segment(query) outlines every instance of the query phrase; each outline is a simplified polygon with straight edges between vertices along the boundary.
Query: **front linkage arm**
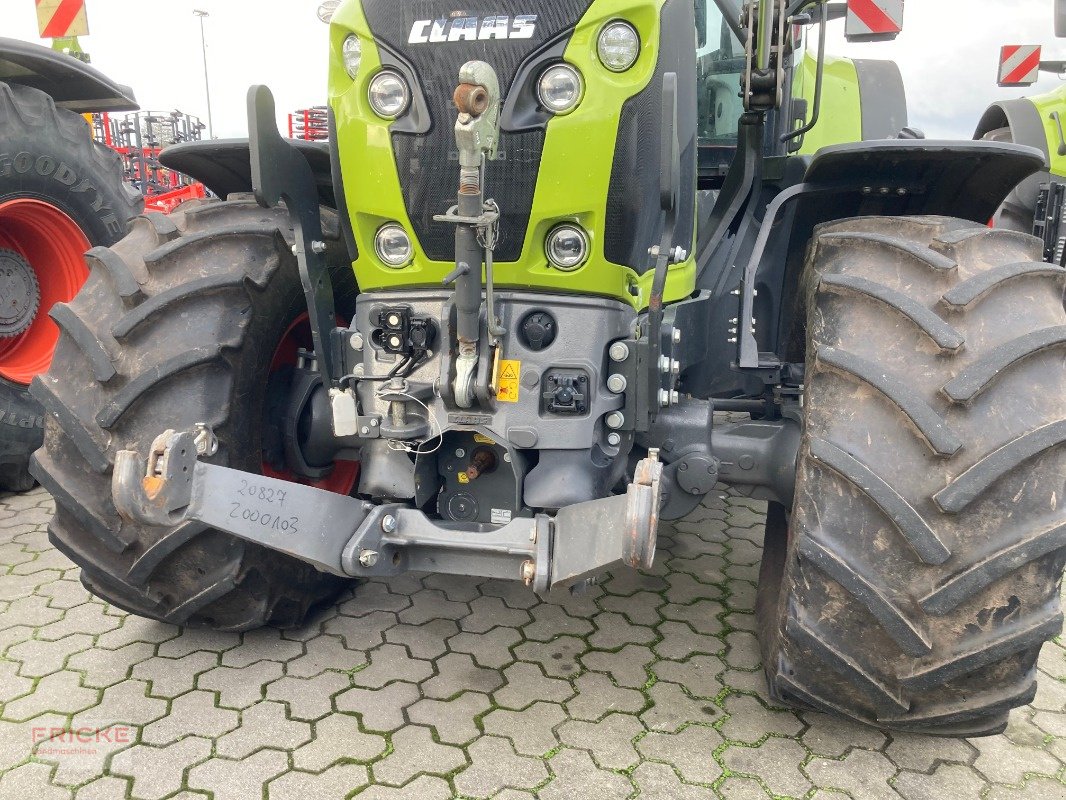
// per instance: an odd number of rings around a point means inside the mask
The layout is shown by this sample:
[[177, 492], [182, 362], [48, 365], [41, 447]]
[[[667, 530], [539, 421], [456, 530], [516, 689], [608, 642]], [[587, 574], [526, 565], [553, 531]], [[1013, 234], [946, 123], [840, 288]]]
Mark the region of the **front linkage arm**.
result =
[[412, 570], [522, 580], [538, 592], [571, 585], [621, 564], [650, 569], [655, 553], [662, 467], [654, 450], [638, 464], [626, 494], [569, 506], [553, 517], [544, 514], [517, 518], [502, 527], [483, 525], [460, 527], [432, 520], [421, 511], [396, 504], [379, 505], [309, 487], [202, 462], [197, 456], [209, 454], [193, 432], [166, 431], [155, 439], [147, 463], [134, 451], [118, 452], [111, 487], [116, 508], [123, 517], [144, 524], [170, 527], [192, 520], [310, 563], [318, 570], [346, 577], [389, 576]]

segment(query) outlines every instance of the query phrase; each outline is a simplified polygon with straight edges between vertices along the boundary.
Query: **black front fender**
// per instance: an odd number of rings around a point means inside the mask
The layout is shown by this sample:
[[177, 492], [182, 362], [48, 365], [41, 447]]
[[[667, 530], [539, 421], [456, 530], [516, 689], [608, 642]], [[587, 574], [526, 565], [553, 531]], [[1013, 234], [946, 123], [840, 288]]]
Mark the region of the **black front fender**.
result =
[[[246, 137], [188, 142], [170, 146], [161, 153], [159, 160], [163, 166], [183, 173], [204, 184], [212, 192], [222, 198], [234, 193], [253, 192], [249, 141]], [[289, 140], [305, 156], [312, 170], [321, 203], [331, 208], [337, 208], [330, 162], [329, 145], [325, 142]]]
[[0, 38], [0, 82], [31, 87], [50, 95], [57, 106], [79, 113], [129, 111], [139, 108], [131, 87], [114, 82], [84, 62], [42, 46], [14, 39]]

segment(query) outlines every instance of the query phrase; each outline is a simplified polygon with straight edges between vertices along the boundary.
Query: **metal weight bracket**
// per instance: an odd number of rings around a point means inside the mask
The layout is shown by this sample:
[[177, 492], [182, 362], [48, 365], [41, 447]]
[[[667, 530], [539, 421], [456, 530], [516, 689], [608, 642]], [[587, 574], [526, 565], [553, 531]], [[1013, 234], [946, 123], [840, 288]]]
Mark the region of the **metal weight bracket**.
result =
[[194, 433], [168, 430], [154, 440], [147, 462], [133, 450], [118, 452], [112, 480], [112, 498], [121, 517], [162, 528], [194, 521], [307, 562], [318, 570], [345, 577], [391, 576], [411, 570], [521, 580], [538, 592], [577, 584], [587, 577], [621, 565], [650, 569], [655, 552], [662, 467], [654, 450], [638, 464], [627, 494], [565, 507], [555, 516], [518, 517], [505, 525], [458, 525], [432, 520], [419, 510], [395, 504], [378, 505], [307, 486], [204, 463], [197, 456], [209, 453]]
[[297, 260], [311, 326], [315, 355], [326, 387], [335, 387], [339, 373], [336, 369], [331, 336], [336, 324], [333, 290], [325, 257], [326, 246], [322, 229], [318, 192], [311, 168], [303, 154], [282, 137], [277, 127], [273, 94], [265, 85], [254, 85], [249, 90], [247, 99], [252, 183], [257, 202], [264, 207], [275, 207], [284, 204], [294, 231], [295, 242], [293, 252]]

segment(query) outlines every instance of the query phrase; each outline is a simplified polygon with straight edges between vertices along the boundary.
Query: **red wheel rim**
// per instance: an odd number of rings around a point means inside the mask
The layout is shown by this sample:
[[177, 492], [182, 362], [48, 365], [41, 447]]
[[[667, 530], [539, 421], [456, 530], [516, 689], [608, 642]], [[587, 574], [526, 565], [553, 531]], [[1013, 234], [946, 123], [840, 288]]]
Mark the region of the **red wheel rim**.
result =
[[0, 377], [27, 386], [35, 376], [49, 369], [60, 331], [48, 314], [54, 304], [72, 300], [89, 275], [83, 256], [91, 245], [79, 226], [66, 214], [51, 204], [38, 200], [22, 198], [0, 202], [0, 248], [12, 250], [20, 254], [29, 264], [36, 276], [40, 289], [41, 299], [35, 318], [27, 329], [16, 336], [0, 341]]
[[[359, 462], [335, 461], [333, 471], [323, 479], [317, 480], [308, 479], [297, 475], [290, 470], [280, 471], [264, 462], [262, 466], [263, 475], [309, 486], [344, 495], [350, 495], [355, 487], [359, 473]], [[284, 333], [273, 355], [269, 371], [271, 375], [283, 367], [296, 365], [299, 349], [314, 350], [308, 314], [304, 313], [297, 318]]]

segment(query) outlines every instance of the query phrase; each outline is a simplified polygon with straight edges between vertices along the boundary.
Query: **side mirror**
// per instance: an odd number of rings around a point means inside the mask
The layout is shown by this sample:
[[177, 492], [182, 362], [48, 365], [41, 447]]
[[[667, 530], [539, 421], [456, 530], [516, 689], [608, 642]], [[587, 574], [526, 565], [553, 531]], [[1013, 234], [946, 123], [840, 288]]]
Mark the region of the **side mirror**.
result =
[[997, 82], [1000, 87], [1023, 87], [1033, 85], [1039, 78], [1041, 58], [1041, 47], [1037, 45], [1009, 45], [1001, 47]]
[[1066, 38], [1066, 0], [1055, 0], [1054, 14], [1055, 16], [1054, 20], [1055, 36], [1061, 38]]
[[845, 38], [850, 42], [889, 41], [894, 39], [903, 29], [904, 0], [848, 0], [845, 28]]

